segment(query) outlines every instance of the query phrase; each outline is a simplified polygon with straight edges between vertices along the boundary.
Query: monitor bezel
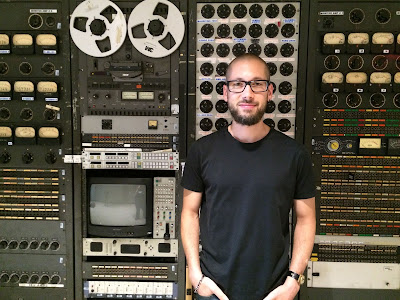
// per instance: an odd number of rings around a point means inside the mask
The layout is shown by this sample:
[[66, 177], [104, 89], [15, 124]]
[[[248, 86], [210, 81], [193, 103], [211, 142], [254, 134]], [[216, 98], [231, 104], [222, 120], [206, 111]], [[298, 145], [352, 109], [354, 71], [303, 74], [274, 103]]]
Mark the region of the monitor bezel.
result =
[[[89, 237], [105, 237], [128, 238], [132, 238], [151, 237], [153, 229], [153, 178], [147, 178], [139, 177], [141, 178], [132, 177], [128, 178], [122, 177], [89, 177], [87, 184], [87, 232]], [[91, 198], [90, 189], [93, 184], [103, 184], [107, 185], [122, 184], [131, 184], [144, 185], [146, 190], [146, 224], [142, 225], [124, 226], [95, 225], [91, 223], [90, 206]]]

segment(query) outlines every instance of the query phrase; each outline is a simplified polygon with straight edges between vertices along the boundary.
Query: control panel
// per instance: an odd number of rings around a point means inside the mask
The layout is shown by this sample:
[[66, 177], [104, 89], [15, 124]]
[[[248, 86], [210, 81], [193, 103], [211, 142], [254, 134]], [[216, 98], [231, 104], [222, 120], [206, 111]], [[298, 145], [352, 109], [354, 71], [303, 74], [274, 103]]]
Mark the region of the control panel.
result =
[[223, 99], [223, 88], [226, 78], [226, 69], [231, 60], [244, 53], [252, 53], [263, 59], [269, 66], [271, 83], [274, 88], [273, 98], [269, 101], [264, 114], [264, 123], [292, 137], [295, 135], [295, 128], [299, 37], [300, 15], [300, 3], [264, 2], [266, 3], [197, 3], [196, 46], [196, 106], [195, 131], [196, 139], [227, 126], [232, 121], [227, 104]]

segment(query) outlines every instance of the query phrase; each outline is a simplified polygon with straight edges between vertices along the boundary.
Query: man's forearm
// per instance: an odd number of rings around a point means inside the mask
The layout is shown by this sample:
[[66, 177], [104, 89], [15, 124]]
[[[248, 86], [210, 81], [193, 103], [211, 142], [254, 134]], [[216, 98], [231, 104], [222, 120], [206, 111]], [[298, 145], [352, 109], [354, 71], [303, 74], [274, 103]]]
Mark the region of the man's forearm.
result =
[[315, 228], [316, 224], [314, 216], [311, 219], [311, 217], [303, 219], [297, 221], [294, 234], [293, 245], [292, 260], [291, 258], [290, 270], [299, 274], [303, 273], [306, 267], [312, 251], [314, 243], [315, 233]]
[[202, 272], [200, 267], [199, 250], [199, 217], [198, 213], [194, 213], [191, 211], [182, 211], [181, 220], [181, 234], [182, 242], [187, 262], [189, 269], [189, 275], [192, 285], [196, 285], [198, 281], [202, 276]]

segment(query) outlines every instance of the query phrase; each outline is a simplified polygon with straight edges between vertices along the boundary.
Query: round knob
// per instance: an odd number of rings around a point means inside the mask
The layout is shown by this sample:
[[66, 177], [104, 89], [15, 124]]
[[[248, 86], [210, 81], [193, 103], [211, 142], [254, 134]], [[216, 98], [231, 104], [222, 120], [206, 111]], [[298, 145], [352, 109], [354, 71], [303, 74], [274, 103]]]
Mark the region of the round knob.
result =
[[54, 164], [57, 160], [57, 156], [54, 154], [56, 153], [50, 152], [46, 154], [45, 159], [48, 164]]
[[95, 94], [91, 97], [94, 99], [98, 99], [99, 98], [98, 94]]
[[105, 97], [107, 99], [111, 99], [111, 95], [110, 94], [106, 94]]
[[44, 113], [44, 116], [45, 120], [50, 121], [51, 121], [55, 120], [56, 116], [56, 112], [55, 111], [50, 109], [46, 109]]
[[34, 158], [33, 154], [29, 152], [25, 152], [22, 157], [22, 159], [23, 163], [28, 164], [32, 163], [34, 159]]
[[0, 156], [0, 162], [3, 163], [8, 163], [11, 159], [11, 155], [6, 151], [4, 151]]
[[0, 109], [0, 119], [4, 120], [8, 120], [11, 114], [9, 110], [10, 109], [8, 109], [4, 107]]

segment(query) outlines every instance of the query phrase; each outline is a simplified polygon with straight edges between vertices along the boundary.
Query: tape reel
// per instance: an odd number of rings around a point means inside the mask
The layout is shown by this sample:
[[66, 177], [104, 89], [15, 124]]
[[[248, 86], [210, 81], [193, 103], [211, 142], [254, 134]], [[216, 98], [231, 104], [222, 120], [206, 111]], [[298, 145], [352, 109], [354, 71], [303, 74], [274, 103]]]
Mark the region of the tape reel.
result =
[[103, 57], [108, 56], [116, 52], [122, 45], [125, 39], [127, 30], [126, 21], [124, 15], [118, 6], [109, 0], [87, 0], [78, 5], [71, 16], [70, 25], [70, 33], [73, 40], [77, 47], [83, 52], [91, 56], [98, 57]]
[[132, 43], [137, 50], [148, 57], [159, 58], [167, 56], [173, 53], [180, 45], [183, 39], [184, 35], [185, 26], [183, 18], [178, 8], [170, 2], [165, 0], [144, 0], [134, 8], [128, 20], [128, 34]]

